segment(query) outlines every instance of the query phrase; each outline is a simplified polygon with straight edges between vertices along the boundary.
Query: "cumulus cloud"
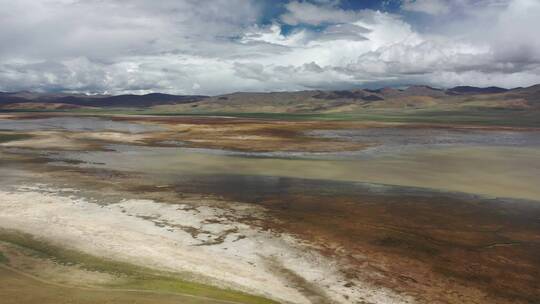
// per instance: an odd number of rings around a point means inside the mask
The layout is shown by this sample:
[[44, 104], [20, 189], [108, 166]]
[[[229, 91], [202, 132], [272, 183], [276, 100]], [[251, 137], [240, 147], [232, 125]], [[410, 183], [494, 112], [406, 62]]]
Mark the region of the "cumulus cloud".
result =
[[[135, 0], [86, 1], [66, 0], [0, 0], [0, 41], [0, 91], [27, 90], [91, 92], [96, 93], [145, 93], [158, 91], [181, 94], [218, 94], [235, 91], [259, 91], [345, 88], [423, 83], [435, 86], [474, 85], [524, 86], [540, 82], [540, 43], [531, 29], [540, 26], [540, 2], [533, 0], [476, 0], [438, 1], [405, 0], [400, 3], [402, 11], [413, 11], [435, 17], [417, 25], [413, 16], [366, 9], [346, 9], [337, 1], [291, 1], [284, 4], [284, 11], [263, 24], [266, 6], [255, 0], [218, 0], [203, 4], [196, 0], [165, 1]], [[442, 23], [438, 16], [445, 16]]]

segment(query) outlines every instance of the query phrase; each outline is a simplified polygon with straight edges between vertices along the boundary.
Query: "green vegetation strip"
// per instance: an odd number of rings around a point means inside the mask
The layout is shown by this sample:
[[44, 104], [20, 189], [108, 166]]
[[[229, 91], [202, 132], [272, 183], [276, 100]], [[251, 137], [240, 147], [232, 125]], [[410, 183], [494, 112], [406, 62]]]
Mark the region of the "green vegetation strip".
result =
[[0, 133], [0, 143], [4, 143], [6, 142], [20, 140], [27, 139], [31, 137], [30, 135], [20, 134], [4, 134]]
[[[41, 240], [39, 240], [30, 235], [9, 230], [0, 229], [0, 240], [23, 248], [29, 250], [36, 256], [42, 258], [50, 259], [60, 264], [67, 265], [78, 265], [85, 270], [102, 272], [128, 278], [127, 282], [106, 286], [109, 287], [123, 289], [135, 289], [184, 294], [249, 304], [262, 304], [277, 303], [270, 300], [236, 291], [224, 289], [199, 283], [188, 281], [178, 277], [178, 274], [155, 271], [155, 270], [127, 263], [119, 262], [97, 257], [80, 252], [59, 247]], [[5, 256], [0, 255], [0, 262], [4, 261]]]
[[207, 112], [197, 111], [187, 112], [161, 111], [151, 108], [111, 108], [89, 109], [61, 110], [18, 110], [9, 112], [52, 112], [94, 115], [145, 115], [168, 116], [225, 116], [241, 118], [302, 121], [307, 120], [334, 121], [370, 121], [404, 123], [465, 124], [491, 126], [534, 127], [540, 127], [540, 113], [536, 111], [528, 111], [512, 109], [488, 108], [480, 108], [468, 107], [463, 109], [451, 110], [432, 108], [421, 109], [379, 110], [368, 110], [356, 112], [338, 113], [279, 113], [257, 112]]
[[4, 263], [4, 264], [9, 262], [8, 258], [1, 252], [0, 253], [0, 263]]
[[465, 124], [489, 126], [540, 127], [540, 120], [537, 113], [530, 113], [508, 110], [487, 110], [458, 111], [434, 111], [430, 110], [402, 111], [388, 111], [357, 113], [235, 113], [219, 112], [177, 113], [155, 112], [123, 112], [127, 115], [148, 115], [171, 116], [227, 116], [241, 118], [247, 118], [277, 120], [287, 120], [298, 121], [309, 120], [332, 121], [369, 121], [403, 123], [422, 123], [445, 124]]

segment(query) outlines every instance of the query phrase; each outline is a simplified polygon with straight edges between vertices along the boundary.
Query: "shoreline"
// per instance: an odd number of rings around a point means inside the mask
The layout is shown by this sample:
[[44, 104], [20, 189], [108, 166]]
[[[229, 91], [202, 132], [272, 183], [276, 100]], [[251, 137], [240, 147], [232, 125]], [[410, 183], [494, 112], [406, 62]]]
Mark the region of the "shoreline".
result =
[[[327, 266], [333, 264], [313, 252], [309, 254], [301, 248], [295, 239], [282, 234], [277, 238], [264, 232], [253, 230], [241, 223], [232, 229], [237, 232], [224, 236], [220, 234], [231, 229], [232, 222], [218, 224], [216, 220], [230, 218], [231, 214], [219, 214], [220, 210], [199, 207], [186, 212], [177, 204], [166, 204], [145, 200], [130, 200], [103, 206], [89, 202], [74, 195], [59, 195], [57, 190], [44, 187], [36, 190], [26, 186], [13, 193], [0, 191], [2, 199], [0, 215], [2, 227], [22, 231], [44, 239], [62, 247], [120, 261], [166, 271], [179, 272], [190, 272], [211, 279], [205, 283], [222, 284], [221, 288], [231, 288], [290, 303], [310, 303], [309, 297], [327, 298], [324, 302], [347, 303], [347, 299], [368, 297], [367, 292], [379, 293], [376, 297], [389, 297], [395, 302], [397, 297], [388, 291], [366, 288], [345, 288], [338, 271]], [[295, 282], [288, 282], [283, 274], [269, 271], [268, 265], [270, 260], [310, 282], [320, 282], [309, 287], [297, 286], [302, 292], [294, 288]], [[193, 243], [193, 236], [183, 230], [190, 221], [193, 227], [199, 224], [204, 233], [212, 234], [222, 239], [222, 243], [211, 242], [210, 246]], [[201, 225], [203, 219], [216, 218], [211, 224]], [[256, 243], [264, 243], [265, 247], [259, 247]], [[355, 281], [356, 286], [366, 285]]]

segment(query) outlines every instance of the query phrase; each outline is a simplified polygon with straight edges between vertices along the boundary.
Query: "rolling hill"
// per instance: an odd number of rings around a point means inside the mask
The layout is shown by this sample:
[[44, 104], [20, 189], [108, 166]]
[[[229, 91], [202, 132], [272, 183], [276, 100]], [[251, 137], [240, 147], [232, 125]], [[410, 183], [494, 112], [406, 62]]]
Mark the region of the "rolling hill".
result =
[[157, 93], [153, 93], [144, 95], [97, 95], [42, 93], [28, 92], [25, 91], [21, 92], [0, 92], [0, 106], [4, 107], [10, 104], [17, 104], [32, 103], [42, 108], [44, 104], [48, 104], [52, 103], [59, 104], [88, 107], [147, 107], [166, 104], [178, 104], [196, 102], [206, 98], [208, 96], [177, 95], [173, 95]]
[[216, 96], [184, 95], [172, 95], [156, 93], [144, 95], [100, 95], [54, 94], [24, 92], [0, 93], [0, 109], [6, 111], [29, 110], [66, 111], [84, 109], [99, 109], [130, 108], [159, 113], [286, 113], [292, 114], [365, 113], [385, 111], [400, 113], [422, 112], [477, 111], [511, 111], [515, 113], [522, 111], [530, 116], [530, 112], [540, 111], [540, 84], [526, 88], [506, 89], [495, 87], [482, 88], [467, 86], [463, 86], [446, 89], [440, 89], [427, 86], [411, 86], [405, 89], [385, 88], [376, 90], [360, 89], [332, 91], [317, 90], [288, 92], [240, 92]]

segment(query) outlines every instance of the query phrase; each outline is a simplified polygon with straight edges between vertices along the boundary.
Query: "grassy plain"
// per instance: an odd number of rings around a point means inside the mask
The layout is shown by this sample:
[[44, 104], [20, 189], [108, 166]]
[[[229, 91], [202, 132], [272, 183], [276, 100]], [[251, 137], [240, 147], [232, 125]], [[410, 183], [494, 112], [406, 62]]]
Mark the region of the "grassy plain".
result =
[[[85, 298], [93, 299], [87, 303], [93, 303], [100, 298], [107, 299], [107, 294], [119, 295], [120, 300], [128, 302], [138, 298], [137, 291], [151, 291], [153, 292], [144, 296], [150, 304], [151, 299], [158, 302], [158, 298], [183, 301], [187, 299], [189, 303], [225, 303], [268, 304], [276, 302], [236, 291], [223, 289], [183, 279], [179, 274], [161, 272], [140, 266], [101, 258], [80, 252], [63, 248], [20, 232], [0, 229], [0, 241], [20, 248], [23, 255], [28, 253], [32, 256], [66, 266], [76, 266], [87, 271], [105, 273], [119, 278], [104, 285], [87, 287], [83, 280], [62, 286], [54, 283], [54, 278], [44, 278], [40, 281], [34, 280], [29, 276], [14, 275], [20, 277], [13, 281], [9, 280], [4, 276], [0, 276], [0, 280], [8, 281], [0, 285], [0, 294], [10, 292], [5, 285], [13, 284], [24, 281], [31, 286], [36, 286], [39, 293], [49, 294], [50, 298], [49, 303], [70, 303], [69, 300], [55, 296], [65, 293], [85, 304]], [[10, 265], [10, 259], [4, 254], [0, 254], [0, 263]], [[33, 293], [32, 289], [28, 287], [27, 292]], [[24, 289], [22, 284], [18, 289]], [[48, 282], [52, 284], [43, 284]]]
[[221, 116], [243, 118], [298, 121], [367, 121], [385, 122], [406, 123], [460, 124], [520, 127], [540, 127], [540, 120], [538, 120], [538, 112], [534, 110], [471, 107], [460, 109], [426, 108], [397, 110], [399, 109], [365, 109], [361, 111], [329, 113], [313, 112], [294, 113], [280, 112], [275, 113], [267, 112], [208, 111], [182, 111], [148, 108], [110, 108], [88, 109], [62, 110], [0, 110], [0, 113], [68, 113], [90, 115], [146, 115], [169, 116]]

